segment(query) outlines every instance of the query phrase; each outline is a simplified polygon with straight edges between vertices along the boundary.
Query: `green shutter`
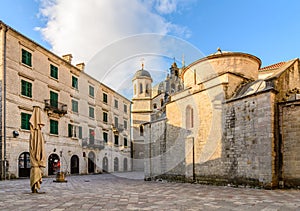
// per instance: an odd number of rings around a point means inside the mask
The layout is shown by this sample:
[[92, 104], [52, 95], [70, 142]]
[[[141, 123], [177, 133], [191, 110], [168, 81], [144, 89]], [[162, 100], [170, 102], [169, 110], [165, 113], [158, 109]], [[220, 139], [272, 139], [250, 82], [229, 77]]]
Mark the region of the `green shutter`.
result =
[[94, 108], [93, 107], [89, 107], [89, 116], [90, 118], [94, 118]]
[[58, 106], [58, 94], [56, 92], [50, 91], [50, 105], [57, 108]]
[[124, 147], [127, 147], [128, 146], [127, 139], [128, 138], [124, 138]]
[[26, 113], [21, 113], [21, 129], [30, 130], [30, 125], [29, 121], [31, 117], [31, 115]]
[[108, 134], [105, 132], [103, 132], [103, 139], [106, 144], [108, 141]]
[[78, 127], [79, 131], [78, 130], [79, 133], [79, 139], [82, 139], [82, 127], [80, 126]]
[[50, 120], [50, 134], [54, 134], [58, 135], [58, 121], [54, 120]]
[[32, 95], [32, 85], [31, 83], [24, 80], [21, 80], [21, 94], [24, 96], [30, 97], [31, 99]]
[[72, 100], [72, 111], [78, 113], [78, 101]]
[[120, 136], [116, 135], [114, 137], [114, 144], [118, 146], [119, 144], [119, 137]]
[[92, 97], [94, 97], [94, 87], [90, 86], [89, 87], [89, 95]]
[[32, 61], [31, 63], [32, 57], [31, 53], [27, 51], [24, 49], [22, 49], [22, 63], [27, 65], [31, 67], [32, 65]]
[[50, 65], [50, 76], [56, 79], [58, 79], [58, 68], [55, 66], [51, 64]]
[[103, 122], [108, 122], [108, 114], [105, 112], [103, 112]]
[[72, 137], [72, 135], [73, 125], [69, 124], [68, 125], [68, 137]]
[[72, 87], [76, 89], [78, 89], [78, 78], [77, 78], [73, 76], [72, 77]]
[[107, 94], [103, 93], [103, 102], [106, 103], [108, 102]]

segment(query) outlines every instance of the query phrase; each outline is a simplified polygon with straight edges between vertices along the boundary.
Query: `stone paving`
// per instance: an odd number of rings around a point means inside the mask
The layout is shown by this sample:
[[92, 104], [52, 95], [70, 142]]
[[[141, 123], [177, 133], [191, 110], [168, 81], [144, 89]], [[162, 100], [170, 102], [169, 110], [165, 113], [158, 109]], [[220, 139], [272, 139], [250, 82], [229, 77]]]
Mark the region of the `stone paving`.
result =
[[98, 210], [166, 210], [170, 211], [201, 210], [262, 210], [266, 211], [277, 210], [300, 210], [300, 190], [271, 190], [210, 186], [196, 184], [182, 183], [152, 182], [146, 182], [142, 180], [143, 176], [139, 173], [132, 172], [132, 173], [107, 174], [76, 176], [67, 176], [68, 183], [57, 183], [53, 182], [54, 178], [45, 178], [40, 191], [46, 193], [31, 194], [29, 184], [29, 179], [22, 179], [6, 181], [0, 181], [0, 210], [47, 210], [51, 211]]

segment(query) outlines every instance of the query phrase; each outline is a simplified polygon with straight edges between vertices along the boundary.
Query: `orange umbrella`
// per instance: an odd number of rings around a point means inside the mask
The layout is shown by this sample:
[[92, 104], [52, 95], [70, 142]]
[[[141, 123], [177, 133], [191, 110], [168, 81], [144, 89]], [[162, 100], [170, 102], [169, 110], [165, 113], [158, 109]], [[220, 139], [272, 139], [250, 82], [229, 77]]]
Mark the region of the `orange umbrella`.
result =
[[40, 189], [40, 186], [42, 182], [42, 169], [40, 168], [45, 168], [46, 166], [45, 154], [44, 147], [44, 140], [43, 135], [41, 131], [41, 129], [44, 125], [41, 120], [41, 111], [40, 107], [34, 105], [33, 109], [33, 113], [29, 121], [30, 123], [30, 134], [29, 147], [31, 168], [30, 175], [30, 186], [33, 193], [37, 193], [37, 189]]

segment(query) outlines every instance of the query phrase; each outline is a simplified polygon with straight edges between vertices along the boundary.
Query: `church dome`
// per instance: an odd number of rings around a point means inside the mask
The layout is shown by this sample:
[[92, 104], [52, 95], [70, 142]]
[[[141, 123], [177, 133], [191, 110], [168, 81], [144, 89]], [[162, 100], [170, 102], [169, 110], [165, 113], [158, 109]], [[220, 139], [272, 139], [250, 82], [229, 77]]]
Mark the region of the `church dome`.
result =
[[149, 72], [143, 69], [142, 69], [140, 70], [139, 70], [135, 73], [134, 78], [147, 77], [151, 78], [151, 76]]

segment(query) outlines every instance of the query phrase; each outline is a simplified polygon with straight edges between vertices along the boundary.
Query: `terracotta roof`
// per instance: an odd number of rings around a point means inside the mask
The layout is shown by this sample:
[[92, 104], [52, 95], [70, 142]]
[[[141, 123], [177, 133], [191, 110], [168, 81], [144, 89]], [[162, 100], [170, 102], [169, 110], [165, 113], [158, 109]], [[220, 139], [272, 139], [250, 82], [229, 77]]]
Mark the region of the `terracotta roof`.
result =
[[282, 67], [285, 63], [286, 65], [286, 62], [280, 62], [275, 64], [274, 64], [264, 67], [260, 68], [259, 71], [263, 71], [272, 70]]

